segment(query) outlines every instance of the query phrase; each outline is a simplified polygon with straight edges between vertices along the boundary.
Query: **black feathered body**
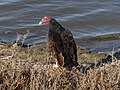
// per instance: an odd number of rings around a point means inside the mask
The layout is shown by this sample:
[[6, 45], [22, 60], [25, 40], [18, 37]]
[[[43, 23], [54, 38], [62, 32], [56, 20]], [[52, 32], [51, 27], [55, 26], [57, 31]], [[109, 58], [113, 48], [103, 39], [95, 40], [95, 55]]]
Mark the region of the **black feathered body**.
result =
[[57, 60], [59, 65], [62, 66], [76, 66], [78, 65], [77, 60], [77, 49], [75, 41], [73, 38], [73, 36], [71, 32], [60, 25], [55, 19], [51, 19], [50, 24], [49, 22], [50, 26], [49, 31], [47, 35], [47, 46], [50, 52], [51, 54], [52, 52], [52, 56], [54, 56]]

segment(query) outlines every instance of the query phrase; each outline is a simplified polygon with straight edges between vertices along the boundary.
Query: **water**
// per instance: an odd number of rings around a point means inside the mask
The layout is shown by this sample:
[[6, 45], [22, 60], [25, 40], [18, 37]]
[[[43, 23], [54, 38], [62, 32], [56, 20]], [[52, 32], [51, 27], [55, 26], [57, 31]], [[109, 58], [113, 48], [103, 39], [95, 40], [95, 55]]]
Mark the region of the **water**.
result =
[[82, 40], [82, 43], [80, 40], [83, 38], [96, 37], [96, 36], [109, 34], [116, 33], [120, 33], [120, 0], [59, 0], [61, 1], [55, 0], [0, 0], [0, 40], [3, 41], [12, 41], [16, 40], [18, 34], [25, 34], [29, 29], [29, 35], [26, 41], [27, 42], [33, 43], [37, 43], [44, 42], [46, 39], [46, 34], [48, 30], [48, 26], [39, 26], [38, 23], [40, 19], [46, 15], [50, 16], [54, 18], [60, 22], [63, 26], [71, 30], [75, 38], [77, 43], [81, 46], [85, 46], [93, 50], [98, 51], [112, 50], [113, 47], [119, 48], [120, 46], [120, 39], [116, 40], [96, 41], [89, 41], [87, 42]]

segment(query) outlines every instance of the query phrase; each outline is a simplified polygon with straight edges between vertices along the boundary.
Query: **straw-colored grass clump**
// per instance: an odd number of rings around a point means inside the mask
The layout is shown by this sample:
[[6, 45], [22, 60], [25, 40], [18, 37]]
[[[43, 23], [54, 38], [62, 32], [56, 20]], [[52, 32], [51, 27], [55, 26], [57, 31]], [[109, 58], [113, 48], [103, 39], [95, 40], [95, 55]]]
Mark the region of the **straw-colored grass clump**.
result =
[[[44, 44], [33, 45], [31, 48], [23, 48], [14, 44], [10, 46], [0, 45], [0, 90], [120, 90], [120, 62], [119, 60], [115, 60], [114, 62], [109, 63], [101, 65], [103, 66], [89, 68], [89, 70], [85, 74], [78, 70], [74, 67], [70, 69], [61, 67], [55, 68], [54, 69], [53, 64], [55, 61], [51, 58], [49, 58], [46, 48], [46, 45]], [[96, 62], [101, 60], [103, 56], [107, 56], [106, 55], [93, 53], [89, 53], [87, 49], [83, 49], [78, 48], [78, 62], [82, 64], [79, 65], [82, 65], [86, 67], [90, 67], [91, 66], [85, 62], [92, 63], [96, 63]]]

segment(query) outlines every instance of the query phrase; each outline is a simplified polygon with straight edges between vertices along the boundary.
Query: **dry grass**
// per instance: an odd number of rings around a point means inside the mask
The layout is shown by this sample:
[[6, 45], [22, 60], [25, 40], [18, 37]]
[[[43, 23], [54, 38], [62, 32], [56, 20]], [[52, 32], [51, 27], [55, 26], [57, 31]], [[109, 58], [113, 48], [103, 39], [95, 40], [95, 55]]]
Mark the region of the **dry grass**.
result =
[[[87, 74], [84, 74], [78, 70], [74, 67], [72, 69], [68, 69], [60, 67], [56, 68], [53, 68], [52, 64], [50, 64], [50, 61], [47, 53], [46, 48], [44, 44], [36, 45], [29, 49], [27, 48], [22, 48], [14, 44], [10, 47], [0, 46], [0, 90], [120, 90], [120, 61], [117, 61], [117, 60], [111, 63], [103, 65], [103, 66], [98, 68], [90, 69], [89, 70]], [[78, 52], [78, 57], [79, 59], [85, 57], [89, 58], [89, 56], [89, 55], [82, 54], [82, 56], [80, 56], [81, 52]], [[95, 56], [94, 59], [95, 59], [98, 57], [94, 55]], [[90, 57], [94, 58], [91, 55], [90, 56]], [[54, 62], [55, 61], [51, 61], [52, 62]]]

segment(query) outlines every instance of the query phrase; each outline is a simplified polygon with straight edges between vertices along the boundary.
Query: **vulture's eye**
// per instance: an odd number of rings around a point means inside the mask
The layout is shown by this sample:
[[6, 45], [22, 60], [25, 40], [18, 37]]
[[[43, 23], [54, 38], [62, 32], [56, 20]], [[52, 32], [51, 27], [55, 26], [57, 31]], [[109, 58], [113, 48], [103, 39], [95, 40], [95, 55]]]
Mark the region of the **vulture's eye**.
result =
[[47, 20], [47, 18], [43, 19], [46, 20]]

